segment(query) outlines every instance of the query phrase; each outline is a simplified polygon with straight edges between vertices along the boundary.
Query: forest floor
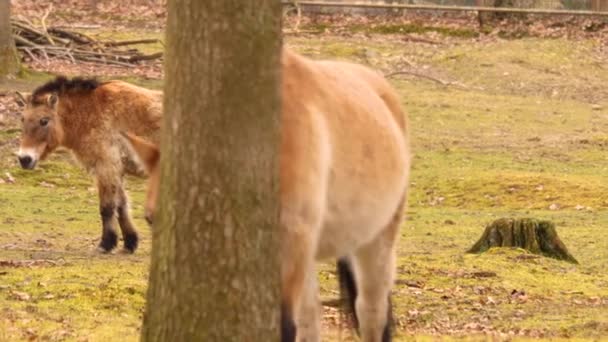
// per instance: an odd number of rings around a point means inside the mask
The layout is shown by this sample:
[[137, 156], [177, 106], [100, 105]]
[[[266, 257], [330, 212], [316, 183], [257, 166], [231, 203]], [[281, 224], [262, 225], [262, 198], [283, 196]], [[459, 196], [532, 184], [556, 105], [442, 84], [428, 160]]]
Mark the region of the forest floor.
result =
[[[312, 33], [287, 34], [284, 42], [293, 49], [314, 58], [329, 58], [361, 62], [388, 73], [402, 72], [390, 78], [409, 114], [414, 154], [407, 217], [401, 230], [397, 282], [393, 295], [398, 340], [574, 339], [585, 340], [608, 339], [608, 212], [608, 54], [600, 39], [589, 37], [541, 37], [505, 38], [495, 34], [460, 34], [453, 26], [440, 30], [435, 27], [411, 30], [405, 25], [388, 29], [332, 29], [329, 24], [303, 22], [301, 30]], [[10, 92], [32, 89], [57, 73], [119, 78], [157, 89], [162, 87], [162, 69], [158, 62], [131, 69], [54, 61], [47, 63], [30, 63], [20, 79], [0, 82], [0, 340], [137, 341], [146, 295], [151, 238], [143, 218], [144, 181], [130, 178], [128, 186], [134, 218], [143, 239], [135, 255], [115, 254], [101, 255], [94, 251], [101, 233], [96, 192], [92, 180], [66, 151], [58, 151], [32, 171], [20, 170], [15, 157], [20, 132], [19, 111]], [[575, 265], [529, 254], [520, 249], [495, 249], [481, 255], [465, 254], [490, 222], [501, 217], [533, 217], [555, 221], [560, 236], [581, 265]], [[129, 21], [124, 25], [83, 28], [89, 34], [118, 40], [133, 37], [162, 37], [162, 25], [151, 26]], [[353, 340], [346, 323], [337, 309], [325, 306], [324, 325], [327, 340]], [[318, 275], [324, 300], [338, 297], [332, 264], [322, 264]], [[92, 19], [77, 16], [78, 12], [60, 12], [48, 19], [89, 23]], [[162, 45], [143, 46], [144, 50], [161, 51]], [[17, 13], [30, 14], [36, 8], [17, 8]]]

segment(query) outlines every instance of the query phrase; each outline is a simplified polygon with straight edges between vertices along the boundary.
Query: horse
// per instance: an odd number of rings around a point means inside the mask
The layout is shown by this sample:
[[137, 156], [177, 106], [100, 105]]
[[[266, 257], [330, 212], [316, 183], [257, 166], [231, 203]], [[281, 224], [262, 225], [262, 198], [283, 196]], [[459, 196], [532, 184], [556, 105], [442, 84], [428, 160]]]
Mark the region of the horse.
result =
[[[281, 315], [281, 341], [318, 341], [320, 337], [320, 316], [315, 261], [332, 258], [338, 259], [338, 275], [363, 342], [391, 341], [391, 315], [390, 294], [394, 281], [398, 232], [405, 206], [410, 164], [409, 131], [406, 114], [401, 109], [398, 96], [386, 79], [371, 69], [352, 63], [332, 61], [314, 61], [284, 48], [281, 59], [282, 77], [281, 139], [279, 152], [282, 302]], [[142, 139], [132, 132], [124, 132], [125, 136], [150, 173], [145, 211], [147, 222], [152, 222], [158, 195], [160, 176], [160, 156], [158, 146]]]
[[115, 213], [121, 230], [125, 252], [133, 253], [138, 245], [138, 235], [129, 213], [127, 196], [124, 187], [124, 174], [145, 176], [145, 172], [120, 131], [129, 130], [154, 141], [158, 141], [162, 111], [162, 93], [135, 86], [119, 80], [100, 82], [94, 79], [75, 78], [71, 79], [59, 76], [35, 89], [30, 95], [19, 95], [24, 106], [22, 116], [22, 132], [18, 157], [21, 167], [25, 169], [34, 169], [39, 160], [43, 160], [57, 148], [61, 146], [71, 150], [78, 161], [95, 177], [98, 190], [102, 228], [102, 236], [98, 247], [101, 252], [109, 252], [117, 246], [118, 239], [113, 222]]

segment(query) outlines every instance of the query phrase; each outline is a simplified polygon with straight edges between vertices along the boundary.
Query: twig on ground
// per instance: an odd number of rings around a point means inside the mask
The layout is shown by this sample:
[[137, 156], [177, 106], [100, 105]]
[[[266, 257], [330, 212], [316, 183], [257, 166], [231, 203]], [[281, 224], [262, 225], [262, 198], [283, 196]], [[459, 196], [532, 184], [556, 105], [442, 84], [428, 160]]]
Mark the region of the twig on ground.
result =
[[390, 78], [399, 75], [409, 75], [430, 80], [431, 80], [445, 86], [452, 84], [452, 83], [427, 75], [418, 72], [412, 71], [396, 71], [385, 75], [386, 78]]
[[32, 53], [30, 48], [24, 48], [26, 47], [22, 48], [22, 51], [27, 52], [25, 53], [29, 55], [28, 56], [32, 59], [32, 61], [40, 62], [40, 60]]
[[418, 37], [410, 36], [406, 36], [402, 38], [404, 41], [417, 42], [430, 44], [435, 45], [440, 45], [441, 43], [437, 41], [429, 39]]
[[55, 45], [55, 43], [54, 41], [48, 32], [46, 25], [46, 20], [48, 16], [51, 13], [53, 6], [52, 2], [49, 6], [49, 7], [45, 12], [41, 19], [42, 32], [43, 32], [50, 43], [51, 45]]
[[129, 40], [105, 43], [106, 46], [116, 47], [119, 46], [123, 46], [141, 44], [149, 44], [158, 43], [161, 41], [158, 39], [142, 39], [138, 40]]
[[328, 299], [322, 300], [322, 306], [338, 308], [342, 305], [342, 300], [339, 298], [330, 298], [332, 299]]

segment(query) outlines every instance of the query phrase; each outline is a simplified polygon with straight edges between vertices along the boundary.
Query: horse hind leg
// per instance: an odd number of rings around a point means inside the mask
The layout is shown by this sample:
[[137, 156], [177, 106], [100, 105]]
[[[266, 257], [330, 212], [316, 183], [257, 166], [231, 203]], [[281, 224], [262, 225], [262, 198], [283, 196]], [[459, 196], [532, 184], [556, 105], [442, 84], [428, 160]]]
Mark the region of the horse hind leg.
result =
[[118, 190], [117, 211], [117, 215], [118, 221], [121, 231], [123, 237], [124, 249], [125, 252], [132, 253], [137, 249], [138, 245], [138, 236], [135, 228], [133, 224], [129, 213], [128, 202], [128, 198], [125, 191], [123, 186], [121, 185]]
[[313, 342], [320, 341], [320, 337], [321, 323], [320, 319], [321, 315], [321, 310], [318, 292], [317, 274], [316, 272], [315, 263], [313, 262], [306, 273], [306, 277], [300, 303], [296, 317], [296, 324], [298, 328], [297, 339], [299, 341]]
[[[282, 314], [281, 342], [287, 342], [301, 341], [312, 342], [319, 341], [320, 331], [318, 311], [317, 291], [314, 264], [313, 244], [305, 232], [303, 236], [299, 234], [294, 234], [283, 240], [284, 246], [282, 256]], [[291, 243], [285, 243], [285, 240], [291, 240]]]
[[390, 299], [390, 294], [394, 281], [394, 275], [396, 264], [396, 245], [398, 230], [401, 220], [401, 214], [402, 206], [399, 206], [395, 215], [383, 231], [371, 242], [357, 250], [351, 257], [356, 286], [354, 291], [356, 298], [354, 297], [356, 317], [362, 342], [391, 342], [392, 310]]
[[320, 331], [318, 293], [316, 284], [315, 261], [316, 236], [320, 226], [320, 218], [303, 217], [297, 214], [290, 214], [290, 210], [283, 210], [281, 220], [282, 227], [281, 250], [282, 263], [281, 267], [282, 283], [281, 342], [287, 342], [298, 341], [315, 342], [320, 340]]

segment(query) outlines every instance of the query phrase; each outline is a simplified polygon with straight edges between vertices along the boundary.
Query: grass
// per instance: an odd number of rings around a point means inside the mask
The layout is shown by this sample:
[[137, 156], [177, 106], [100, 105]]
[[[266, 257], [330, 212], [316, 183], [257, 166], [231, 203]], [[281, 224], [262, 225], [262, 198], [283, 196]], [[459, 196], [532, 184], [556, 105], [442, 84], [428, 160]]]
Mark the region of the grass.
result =
[[[594, 41], [526, 39], [481, 43], [466, 39], [436, 46], [404, 43], [383, 35], [367, 41], [323, 35], [312, 38], [296, 37], [287, 39], [288, 46], [316, 58], [334, 58], [365, 63], [385, 71], [396, 68], [403, 57], [427, 73], [465, 86], [441, 86], [429, 80], [413, 78], [392, 79], [410, 116], [414, 154], [409, 209], [400, 237], [397, 282], [393, 295], [398, 340], [472, 340], [501, 339], [608, 340], [608, 242], [603, 233], [608, 223], [608, 94], [605, 87], [608, 74], [597, 62]], [[57, 153], [33, 172], [20, 170], [11, 154], [20, 131], [13, 126], [0, 129], [0, 177], [10, 171], [17, 183], [0, 185], [0, 263], [0, 330], [0, 340], [137, 340], [144, 305], [150, 244], [150, 236], [142, 219], [143, 181], [131, 179], [129, 185], [135, 220], [144, 239], [136, 255], [97, 255], [93, 251], [100, 233], [96, 194], [89, 176], [64, 153]], [[531, 255], [520, 249], [494, 249], [478, 256], [464, 253], [479, 238], [486, 224], [500, 217], [533, 217], [555, 221], [560, 236], [579, 262], [580, 266]], [[336, 287], [333, 266], [324, 263], [320, 268], [320, 286], [323, 297], [335, 297]], [[336, 328], [336, 313], [327, 307], [325, 322], [327, 336], [350, 340], [349, 333]], [[161, 84], [127, 78], [158, 89]]]

